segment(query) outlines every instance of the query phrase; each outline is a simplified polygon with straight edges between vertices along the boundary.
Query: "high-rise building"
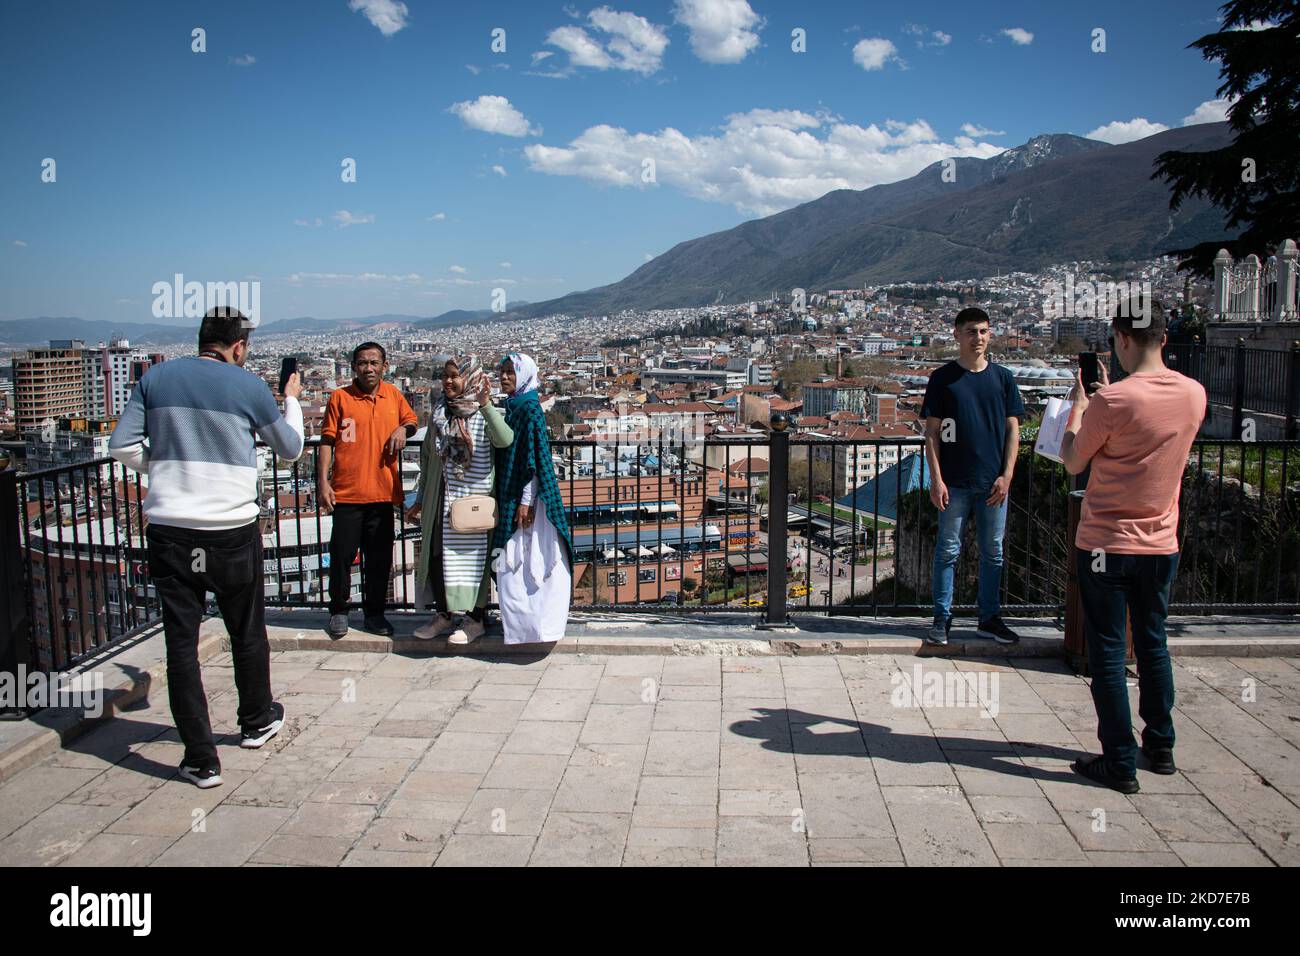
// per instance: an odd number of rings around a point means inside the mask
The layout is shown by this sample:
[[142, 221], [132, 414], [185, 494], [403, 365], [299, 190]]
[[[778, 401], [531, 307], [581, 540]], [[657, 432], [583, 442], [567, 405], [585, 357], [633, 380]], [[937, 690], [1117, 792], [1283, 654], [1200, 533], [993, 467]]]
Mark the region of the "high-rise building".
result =
[[92, 351], [100, 383], [95, 389], [96, 404], [92, 414], [112, 419], [120, 415], [131, 398], [131, 391], [151, 365], [161, 361], [162, 356], [131, 348], [130, 342], [123, 338]]
[[93, 416], [111, 418], [120, 416], [130, 398], [134, 385], [149, 367], [164, 359], [160, 353], [149, 354], [131, 347], [128, 340], [115, 340], [106, 346], [101, 343], [98, 347], [85, 350], [83, 371], [86, 388], [87, 413]]
[[46, 349], [33, 349], [21, 354], [16, 354], [12, 360], [17, 425], [20, 433], [26, 429], [41, 427], [44, 422], [85, 415], [87, 408], [87, 393], [83, 343], [77, 340], [54, 340]]
[[805, 383], [801, 392], [804, 404], [802, 413], [806, 416], [829, 417], [833, 412], [846, 411], [861, 413], [866, 409], [866, 400], [869, 384], [865, 379], [837, 379], [829, 381]]

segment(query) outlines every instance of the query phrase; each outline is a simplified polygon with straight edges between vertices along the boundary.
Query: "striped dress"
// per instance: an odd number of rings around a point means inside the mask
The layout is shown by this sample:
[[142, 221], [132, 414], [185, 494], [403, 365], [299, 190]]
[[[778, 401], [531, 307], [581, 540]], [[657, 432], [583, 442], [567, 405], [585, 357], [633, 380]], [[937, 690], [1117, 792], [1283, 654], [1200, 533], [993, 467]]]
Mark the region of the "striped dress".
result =
[[489, 550], [491, 532], [461, 533], [453, 530], [449, 518], [451, 502], [469, 495], [493, 495], [493, 449], [486, 430], [485, 420], [482, 414], [474, 414], [466, 422], [474, 447], [470, 464], [462, 478], [457, 478], [446, 468], [443, 474], [443, 499], [441, 531], [443, 549], [441, 555], [445, 587], [449, 589], [463, 587], [478, 588], [482, 580]]

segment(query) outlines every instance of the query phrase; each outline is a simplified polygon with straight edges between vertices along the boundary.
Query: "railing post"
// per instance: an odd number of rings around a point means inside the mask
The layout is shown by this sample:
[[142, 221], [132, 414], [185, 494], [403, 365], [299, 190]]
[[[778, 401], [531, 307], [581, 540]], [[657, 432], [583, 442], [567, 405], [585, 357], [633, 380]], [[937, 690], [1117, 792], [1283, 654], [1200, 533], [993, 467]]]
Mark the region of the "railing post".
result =
[[[19, 497], [16, 471], [0, 465], [0, 524], [0, 673], [13, 675], [11, 684], [21, 695], [24, 682], [18, 680], [18, 666], [30, 663], [31, 635], [26, 596], [26, 587], [19, 533], [19, 521], [25, 518], [25, 508]], [[21, 697], [12, 701], [0, 700], [0, 719], [24, 718], [27, 712], [17, 703]]]
[[788, 628], [786, 600], [788, 549], [787, 521], [788, 515], [789, 436], [786, 430], [788, 420], [785, 414], [778, 412], [771, 416], [769, 476], [768, 559], [768, 589], [765, 618], [761, 628]]
[[1234, 370], [1232, 418], [1232, 435], [1233, 439], [1240, 439], [1242, 432], [1242, 414], [1245, 390], [1245, 341], [1243, 337], [1238, 337], [1234, 354]]
[[1211, 306], [1213, 321], [1225, 321], [1230, 303], [1231, 270], [1233, 263], [1232, 257], [1226, 249], [1220, 249], [1214, 260], [1215, 277], [1213, 299]]
[[1298, 264], [1300, 264], [1300, 253], [1294, 240], [1286, 239], [1277, 252], [1277, 265], [1276, 278], [1277, 282], [1274, 319], [1278, 321], [1295, 321], [1300, 315], [1297, 311]]

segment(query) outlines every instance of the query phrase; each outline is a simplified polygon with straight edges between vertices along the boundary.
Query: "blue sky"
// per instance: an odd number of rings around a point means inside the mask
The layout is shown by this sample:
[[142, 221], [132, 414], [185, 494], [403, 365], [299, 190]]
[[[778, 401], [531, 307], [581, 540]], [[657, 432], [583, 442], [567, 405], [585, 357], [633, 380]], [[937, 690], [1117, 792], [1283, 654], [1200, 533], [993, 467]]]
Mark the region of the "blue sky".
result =
[[[909, 176], [944, 155], [989, 155], [1043, 132], [1093, 133], [1118, 141], [1216, 115], [1217, 69], [1185, 45], [1218, 25], [1217, 3], [1198, 0], [1142, 3], [777, 3], [760, 0], [616, 0], [607, 5], [369, 0], [47, 3], [0, 5], [0, 318], [71, 315], [117, 322], [156, 322], [151, 287], [177, 273], [198, 281], [260, 280], [263, 321], [306, 315], [328, 318], [389, 312], [432, 315], [454, 308], [488, 308], [493, 287], [531, 302], [617, 280], [676, 243], [814, 198], [836, 187], [860, 188]], [[1092, 30], [1105, 29], [1106, 53], [1091, 52]], [[356, 182], [341, 181], [343, 159], [356, 160]], [[206, 53], [192, 52], [195, 27], [206, 30]], [[41, 182], [45, 158], [55, 159], [56, 182]], [[794, 29], [805, 30], [806, 53], [791, 50]], [[495, 29], [504, 30], [505, 52], [491, 50]]]

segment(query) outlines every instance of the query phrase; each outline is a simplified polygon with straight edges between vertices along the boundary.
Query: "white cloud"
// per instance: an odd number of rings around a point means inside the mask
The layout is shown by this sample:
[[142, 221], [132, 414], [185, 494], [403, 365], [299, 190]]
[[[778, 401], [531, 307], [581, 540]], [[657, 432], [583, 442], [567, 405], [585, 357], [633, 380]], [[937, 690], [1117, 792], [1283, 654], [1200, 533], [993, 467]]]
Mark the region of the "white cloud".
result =
[[1226, 121], [1227, 113], [1235, 98], [1228, 97], [1202, 102], [1192, 113], [1182, 119], [1183, 126]]
[[926, 26], [913, 23], [904, 24], [903, 32], [916, 37], [916, 44], [918, 48], [937, 46], [941, 47], [949, 45], [953, 36], [941, 30], [930, 31]]
[[547, 58], [555, 55], [553, 51], [541, 50], [543, 51], [536, 51], [531, 55], [532, 65], [535, 65]]
[[967, 123], [962, 124], [960, 129], [968, 137], [980, 138], [994, 136], [1001, 136], [1006, 135], [1004, 131], [990, 129], [977, 124]]
[[[602, 70], [617, 69], [649, 75], [660, 69], [664, 52], [670, 41], [663, 28], [631, 12], [620, 12], [603, 5], [590, 12], [587, 18], [590, 27], [604, 37], [593, 37], [585, 28], [569, 25], [556, 28], [546, 38], [546, 43], [560, 48], [569, 54], [571, 68], [584, 67]], [[548, 50], [533, 54], [533, 65], [551, 54]]]
[[349, 9], [355, 12], [360, 11], [385, 36], [391, 36], [402, 29], [407, 25], [408, 7], [399, 0], [349, 0]]
[[453, 265], [449, 267], [449, 271], [453, 273], [462, 274], [466, 274], [468, 270], [464, 267], [457, 265]]
[[669, 40], [664, 29], [631, 12], [618, 12], [603, 6], [589, 13], [589, 20], [594, 27], [610, 35], [607, 48], [613, 54], [615, 66], [622, 69], [635, 71], [647, 75], [658, 70]]
[[396, 274], [372, 273], [352, 274], [340, 273], [296, 272], [285, 277], [285, 281], [295, 284], [299, 284], [305, 281], [322, 282], [351, 282], [372, 283], [383, 282], [396, 283], [419, 284], [424, 281], [419, 274], [412, 273], [404, 275]]
[[426, 221], [442, 221], [446, 219], [446, 216], [445, 212], [438, 212], [433, 215], [429, 217]]
[[676, 0], [673, 9], [674, 20], [688, 30], [691, 48], [698, 58], [709, 63], [726, 64], [739, 62], [760, 45], [758, 33], [765, 25], [764, 19], [754, 12], [746, 0]]
[[909, 177], [929, 165], [950, 156], [992, 157], [1004, 148], [967, 139], [960, 143], [943, 143], [924, 119], [904, 123], [894, 120], [863, 127], [843, 122], [827, 114], [813, 115], [795, 110], [755, 110], [729, 116], [724, 126], [712, 134], [690, 137], [671, 127], [648, 133], [635, 133], [605, 124], [589, 128], [563, 148], [534, 143], [523, 149], [532, 170], [546, 174], [576, 176], [601, 185], [646, 188], [642, 178], [643, 160], [654, 159], [657, 185], [673, 187], [694, 198], [731, 205], [742, 212], [766, 215], [819, 197], [835, 189], [860, 189]]
[[1001, 35], [1009, 37], [1016, 45], [1028, 45], [1032, 43], [1034, 38], [1033, 33], [1020, 27], [1013, 27], [1011, 28], [1006, 28], [1000, 31]]
[[1087, 138], [1114, 144], [1120, 144], [1145, 138], [1168, 129], [1166, 125], [1156, 122], [1152, 122], [1144, 118], [1137, 117], [1127, 121], [1114, 121], [1099, 127], [1086, 134]]
[[351, 225], [362, 224], [370, 224], [375, 222], [375, 216], [373, 213], [361, 214], [354, 214], [345, 209], [336, 211], [333, 215], [332, 218], [339, 223], [339, 228], [344, 228]]
[[614, 62], [602, 45], [588, 34], [583, 28], [575, 26], [565, 26], [553, 29], [544, 42], [558, 47], [568, 53], [572, 67], [586, 67], [603, 70], [611, 68]]
[[500, 165], [494, 165], [491, 167], [491, 171], [502, 177], [507, 177], [508, 173], [504, 167]]
[[649, 262], [653, 260], [654, 256], [648, 253], [643, 253], [644, 261]]
[[17, 240], [13, 240], [13, 245], [19, 247], [27, 247], [27, 242], [23, 240], [15, 239]]
[[853, 60], [865, 70], [870, 71], [883, 69], [886, 63], [894, 59], [898, 59], [897, 49], [893, 43], [887, 39], [881, 38], [867, 38], [859, 41], [854, 47], [852, 52]]
[[250, 66], [256, 63], [256, 58], [251, 54], [246, 54], [241, 55], [229, 58], [228, 62], [233, 65], [240, 66]]
[[454, 103], [448, 110], [462, 119], [466, 126], [487, 132], [517, 137], [540, 135], [542, 131], [540, 127], [532, 127], [522, 113], [512, 106], [506, 97], [493, 95], [481, 95], [477, 100]]
[[1226, 28], [1229, 31], [1258, 31], [1275, 28], [1278, 24], [1271, 20], [1262, 21], [1257, 19], [1245, 25], [1238, 25]]
[[321, 218], [317, 217], [314, 221], [307, 219], [294, 219], [294, 225], [302, 227], [320, 227], [324, 224]]
[[499, 267], [508, 269], [512, 267], [512, 263], [508, 261], [503, 261], [498, 263]]
[[481, 68], [475, 65], [471, 64], [466, 64], [466, 68], [472, 74], [477, 76], [482, 72]]

